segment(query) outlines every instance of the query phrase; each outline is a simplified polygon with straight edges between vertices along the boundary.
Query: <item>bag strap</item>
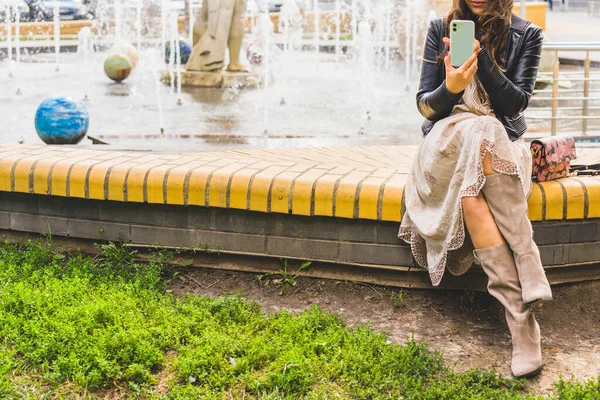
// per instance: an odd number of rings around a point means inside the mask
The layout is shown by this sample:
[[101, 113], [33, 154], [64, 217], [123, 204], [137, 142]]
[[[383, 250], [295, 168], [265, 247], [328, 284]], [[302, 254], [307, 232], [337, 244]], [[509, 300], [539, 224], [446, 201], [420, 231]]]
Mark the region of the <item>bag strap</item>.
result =
[[571, 165], [569, 169], [569, 173], [573, 173], [576, 175], [599, 175], [600, 173], [600, 163], [596, 163], [598, 164], [582, 165]]

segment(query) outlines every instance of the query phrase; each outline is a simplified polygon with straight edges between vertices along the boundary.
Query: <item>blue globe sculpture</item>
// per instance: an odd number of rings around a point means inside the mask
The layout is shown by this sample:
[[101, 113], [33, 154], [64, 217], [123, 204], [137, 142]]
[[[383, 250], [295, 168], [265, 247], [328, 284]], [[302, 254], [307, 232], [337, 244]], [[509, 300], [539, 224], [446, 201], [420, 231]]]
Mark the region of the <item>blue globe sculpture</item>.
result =
[[[179, 40], [180, 56], [180, 61], [181, 65], [186, 65], [191, 54], [192, 48], [188, 42], [182, 39]], [[168, 64], [170, 61], [170, 42], [166, 42], [165, 47], [165, 62]]]
[[72, 99], [68, 97], [53, 97], [43, 101], [37, 109], [35, 117], [35, 127], [39, 137], [47, 144], [76, 144], [86, 135], [89, 125], [89, 117], [87, 109], [83, 103]]

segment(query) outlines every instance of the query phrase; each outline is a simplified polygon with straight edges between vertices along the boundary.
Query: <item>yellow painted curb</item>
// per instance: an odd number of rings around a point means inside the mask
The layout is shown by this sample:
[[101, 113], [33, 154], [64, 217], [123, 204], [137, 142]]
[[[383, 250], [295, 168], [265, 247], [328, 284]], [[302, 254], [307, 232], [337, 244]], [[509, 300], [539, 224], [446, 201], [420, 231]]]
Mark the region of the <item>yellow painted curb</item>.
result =
[[[207, 153], [166, 154], [116, 151], [103, 151], [52, 146], [10, 145], [0, 145], [0, 191], [127, 202], [182, 205], [239, 209], [260, 212], [271, 212], [305, 216], [318, 216], [399, 222], [403, 207], [403, 191], [415, 146], [387, 146], [266, 150], [242, 150]], [[534, 183], [529, 200], [529, 216], [532, 221], [600, 219], [600, 177], [571, 177], [550, 182]]]

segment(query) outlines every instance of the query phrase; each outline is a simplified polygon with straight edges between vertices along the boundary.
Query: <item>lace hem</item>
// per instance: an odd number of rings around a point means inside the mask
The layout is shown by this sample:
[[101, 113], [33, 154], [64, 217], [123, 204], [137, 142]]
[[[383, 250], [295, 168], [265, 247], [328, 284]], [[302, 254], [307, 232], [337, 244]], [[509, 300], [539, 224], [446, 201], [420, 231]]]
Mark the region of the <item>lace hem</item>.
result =
[[[463, 217], [462, 202], [463, 201], [459, 200], [460, 213], [459, 214], [459, 226], [457, 234], [448, 242], [444, 246], [442, 257], [438, 263], [432, 269], [428, 268], [427, 261], [427, 248], [424, 237], [423, 239], [414, 227], [400, 227], [398, 237], [407, 243], [411, 246], [411, 252], [417, 263], [421, 267], [429, 270], [429, 274], [433, 286], [438, 286], [442, 279], [446, 266], [453, 275], [460, 275], [466, 273], [471, 266], [473, 262], [463, 263], [466, 265], [457, 265], [447, 266], [448, 253], [462, 247], [465, 241], [465, 229]], [[460, 200], [464, 197], [476, 197], [484, 185], [486, 180], [482, 163], [486, 153], [492, 154], [492, 167], [495, 172], [510, 175], [515, 175], [519, 178], [523, 192], [525, 192], [519, 166], [515, 163], [509, 160], [500, 158], [495, 151], [495, 143], [483, 138], [480, 148], [480, 161], [478, 165], [477, 181], [460, 191]]]

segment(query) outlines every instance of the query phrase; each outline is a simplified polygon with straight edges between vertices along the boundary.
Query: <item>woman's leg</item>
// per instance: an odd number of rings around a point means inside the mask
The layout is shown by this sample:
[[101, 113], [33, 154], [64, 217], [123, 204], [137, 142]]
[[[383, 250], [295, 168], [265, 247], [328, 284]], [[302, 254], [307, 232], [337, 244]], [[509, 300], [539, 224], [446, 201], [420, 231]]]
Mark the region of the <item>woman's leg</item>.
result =
[[488, 278], [488, 292], [498, 300], [505, 307], [505, 318], [511, 334], [512, 342], [512, 351], [511, 372], [516, 377], [525, 377], [533, 375], [541, 371], [543, 365], [542, 360], [540, 331], [539, 326], [532, 312], [532, 306], [523, 302], [521, 288], [512, 251], [506, 242], [493, 247], [478, 249], [474, 252]]
[[[499, 230], [497, 225], [482, 191], [475, 197], [462, 197], [463, 216], [466, 226], [475, 248], [478, 249], [496, 246], [505, 242], [504, 238]], [[496, 174], [492, 167], [492, 159], [490, 153], [487, 153], [483, 163], [483, 170], [485, 175]]]
[[489, 208], [495, 219], [498, 228], [513, 251], [523, 295], [523, 301], [528, 304], [538, 300], [552, 300], [552, 292], [542, 264], [539, 250], [533, 239], [533, 230], [528, 215], [528, 209], [527, 200], [524, 195], [521, 183], [517, 176], [498, 173], [488, 176], [482, 190], [488, 201]]
[[[500, 231], [494, 217], [482, 192], [477, 197], [466, 197], [462, 199], [463, 214], [465, 222], [475, 248], [475, 254], [488, 278], [488, 291], [493, 296], [505, 307], [505, 317], [511, 334], [513, 347], [511, 367], [512, 374], [516, 377], [530, 376], [540, 371], [542, 367], [541, 344], [539, 327], [531, 311], [531, 305], [526, 305], [523, 301], [521, 288], [513, 254]], [[492, 165], [492, 157], [488, 152], [483, 162], [483, 169], [486, 176], [495, 174]]]

